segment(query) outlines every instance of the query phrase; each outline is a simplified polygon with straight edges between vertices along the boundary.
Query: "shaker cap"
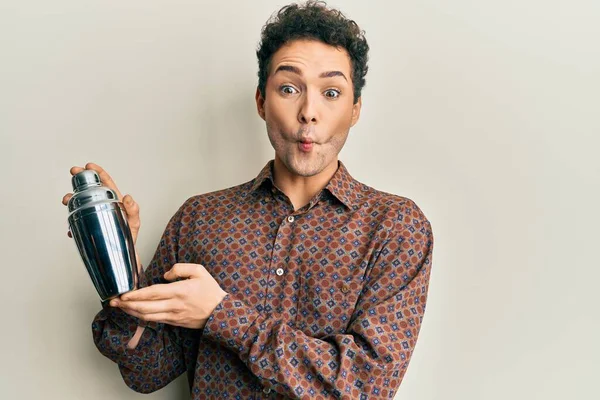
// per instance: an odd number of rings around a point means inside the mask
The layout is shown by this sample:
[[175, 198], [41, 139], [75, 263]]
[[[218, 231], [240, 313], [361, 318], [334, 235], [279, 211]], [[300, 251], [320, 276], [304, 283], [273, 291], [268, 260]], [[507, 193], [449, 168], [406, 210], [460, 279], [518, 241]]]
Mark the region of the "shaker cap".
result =
[[72, 177], [72, 184], [74, 192], [67, 205], [70, 214], [71, 214], [78, 210], [97, 205], [115, 202], [119, 202], [117, 194], [111, 189], [103, 185], [97, 173], [92, 170], [85, 170], [80, 172]]
[[80, 191], [88, 187], [93, 186], [97, 186], [101, 184], [100, 178], [96, 171], [92, 170], [86, 170], [74, 175], [72, 178], [72, 186], [74, 191]]

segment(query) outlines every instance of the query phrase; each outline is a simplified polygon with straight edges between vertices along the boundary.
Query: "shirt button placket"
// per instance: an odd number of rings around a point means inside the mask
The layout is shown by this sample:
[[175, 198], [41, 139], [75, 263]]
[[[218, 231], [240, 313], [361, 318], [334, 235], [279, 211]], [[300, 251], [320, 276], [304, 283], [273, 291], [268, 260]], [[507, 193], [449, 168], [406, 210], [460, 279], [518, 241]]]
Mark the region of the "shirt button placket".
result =
[[[282, 241], [290, 235], [291, 227], [286, 227], [286, 222], [290, 223], [295, 221], [294, 216], [290, 215], [281, 220], [280, 226], [275, 236], [275, 240], [273, 244], [274, 250], [270, 263], [269, 274], [275, 273], [275, 276], [271, 275], [267, 287], [267, 292], [273, 291], [271, 294], [267, 293], [267, 297], [265, 300], [265, 306], [268, 305], [273, 308], [277, 308], [282, 300], [278, 296], [281, 291], [284, 290], [285, 280], [277, 279], [283, 276], [285, 272], [284, 265], [282, 265], [287, 255], [287, 247], [282, 245]], [[278, 264], [280, 266], [275, 269]]]

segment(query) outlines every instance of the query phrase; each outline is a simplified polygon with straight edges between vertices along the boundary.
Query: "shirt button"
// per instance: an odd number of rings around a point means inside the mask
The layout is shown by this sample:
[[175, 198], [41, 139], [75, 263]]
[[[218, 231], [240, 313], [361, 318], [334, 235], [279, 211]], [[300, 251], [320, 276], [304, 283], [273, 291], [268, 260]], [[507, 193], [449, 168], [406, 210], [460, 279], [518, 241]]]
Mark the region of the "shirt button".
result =
[[287, 220], [288, 220], [289, 223], [293, 223], [295, 219], [294, 216], [289, 216]]
[[271, 391], [271, 389], [269, 388], [264, 388], [263, 391], [265, 394], [269, 394]]
[[282, 268], [278, 268], [276, 271], [276, 273], [278, 276], [282, 276], [284, 272], [284, 271]]

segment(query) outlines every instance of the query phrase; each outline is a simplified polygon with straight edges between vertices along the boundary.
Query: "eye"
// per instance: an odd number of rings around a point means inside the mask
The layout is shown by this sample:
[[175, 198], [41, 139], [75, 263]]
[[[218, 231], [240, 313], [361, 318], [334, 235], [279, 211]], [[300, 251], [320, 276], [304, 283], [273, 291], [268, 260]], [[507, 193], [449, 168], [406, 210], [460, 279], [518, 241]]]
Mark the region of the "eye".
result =
[[335, 99], [339, 97], [341, 94], [341, 92], [335, 89], [329, 89], [325, 91], [325, 96], [331, 99]]
[[291, 95], [296, 93], [297, 92], [295, 88], [289, 85], [284, 85], [280, 87], [280, 92], [286, 95]]

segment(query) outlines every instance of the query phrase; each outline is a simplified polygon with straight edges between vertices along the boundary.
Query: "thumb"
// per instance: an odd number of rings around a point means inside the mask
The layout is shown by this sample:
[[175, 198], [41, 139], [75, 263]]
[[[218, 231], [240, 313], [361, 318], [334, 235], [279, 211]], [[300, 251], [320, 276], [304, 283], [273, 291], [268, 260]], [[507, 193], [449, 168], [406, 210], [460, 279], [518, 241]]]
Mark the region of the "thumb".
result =
[[205, 270], [204, 267], [198, 264], [184, 263], [177, 263], [168, 271], [164, 274], [164, 278], [169, 281], [174, 281], [179, 278], [187, 279], [192, 278], [201, 278]]

